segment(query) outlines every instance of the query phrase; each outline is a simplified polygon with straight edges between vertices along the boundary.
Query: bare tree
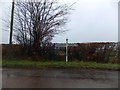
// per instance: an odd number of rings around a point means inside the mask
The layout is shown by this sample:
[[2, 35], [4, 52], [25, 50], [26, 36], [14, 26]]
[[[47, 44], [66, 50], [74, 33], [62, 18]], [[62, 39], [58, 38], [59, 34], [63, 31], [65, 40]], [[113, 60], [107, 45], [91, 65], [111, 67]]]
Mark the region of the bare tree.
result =
[[67, 20], [67, 16], [69, 13], [71, 9], [71, 7], [65, 4], [60, 6], [56, 0], [39, 0], [39, 2], [16, 2], [15, 14], [14, 25], [14, 32], [16, 40], [19, 44], [25, 45], [29, 45], [34, 47], [36, 48], [40, 48], [44, 46], [45, 45], [49, 44], [54, 36], [55, 35], [64, 32], [65, 30], [63, 26], [66, 24]]

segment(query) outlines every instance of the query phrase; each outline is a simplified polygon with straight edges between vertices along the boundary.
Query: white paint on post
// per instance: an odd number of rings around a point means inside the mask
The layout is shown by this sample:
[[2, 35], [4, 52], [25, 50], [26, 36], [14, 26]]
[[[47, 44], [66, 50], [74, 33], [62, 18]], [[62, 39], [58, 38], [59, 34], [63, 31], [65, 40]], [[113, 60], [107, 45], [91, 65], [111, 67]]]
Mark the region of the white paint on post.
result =
[[66, 62], [68, 62], [68, 39], [66, 39]]

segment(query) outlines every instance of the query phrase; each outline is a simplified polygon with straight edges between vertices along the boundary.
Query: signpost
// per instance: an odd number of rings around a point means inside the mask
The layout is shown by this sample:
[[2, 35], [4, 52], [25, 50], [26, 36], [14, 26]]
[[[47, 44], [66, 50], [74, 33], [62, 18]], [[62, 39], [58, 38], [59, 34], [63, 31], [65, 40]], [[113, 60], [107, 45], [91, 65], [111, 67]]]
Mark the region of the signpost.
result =
[[66, 62], [68, 62], [68, 39], [66, 39]]

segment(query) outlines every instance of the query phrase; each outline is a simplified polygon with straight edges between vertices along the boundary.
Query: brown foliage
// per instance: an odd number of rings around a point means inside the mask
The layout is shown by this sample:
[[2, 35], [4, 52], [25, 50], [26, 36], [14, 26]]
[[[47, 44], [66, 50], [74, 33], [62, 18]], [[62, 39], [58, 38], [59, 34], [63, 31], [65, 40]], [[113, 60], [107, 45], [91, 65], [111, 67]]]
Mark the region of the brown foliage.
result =
[[69, 47], [69, 58], [72, 59], [80, 60], [85, 61], [91, 61], [105, 63], [109, 62], [111, 55], [111, 54], [115, 54], [111, 57], [116, 57], [117, 53], [117, 48], [115, 43], [108, 42], [106, 43], [78, 43], [78, 46], [76, 47]]
[[[117, 43], [108, 42], [106, 43], [78, 43], [78, 46], [70, 47], [68, 49], [69, 53], [68, 51], [69, 61], [77, 60], [81, 61], [85, 61], [101, 63], [118, 63], [118, 51], [117, 47], [118, 49]], [[4, 59], [25, 59], [29, 60], [27, 59], [38, 60], [57, 60], [55, 61], [61, 60], [65, 60], [65, 49], [64, 47], [59, 49], [55, 49], [55, 45], [51, 43], [52, 44], [50, 44], [46, 46], [46, 45], [42, 48], [37, 50], [37, 53], [35, 49], [36, 48], [33, 48], [28, 45], [29, 46], [13, 45], [2, 45], [2, 49], [3, 53], [2, 52], [3, 58]]]

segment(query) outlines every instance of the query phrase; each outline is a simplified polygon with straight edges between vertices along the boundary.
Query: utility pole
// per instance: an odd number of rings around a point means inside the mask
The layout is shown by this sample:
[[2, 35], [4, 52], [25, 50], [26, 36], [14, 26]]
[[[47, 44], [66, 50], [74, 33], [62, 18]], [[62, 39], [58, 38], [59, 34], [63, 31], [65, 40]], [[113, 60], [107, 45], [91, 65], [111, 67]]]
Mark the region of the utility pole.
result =
[[12, 5], [11, 18], [10, 29], [10, 33], [9, 44], [12, 44], [12, 40], [13, 28], [13, 24], [14, 12], [14, 0], [12, 1]]
[[68, 62], [68, 39], [66, 39], [66, 62]]

